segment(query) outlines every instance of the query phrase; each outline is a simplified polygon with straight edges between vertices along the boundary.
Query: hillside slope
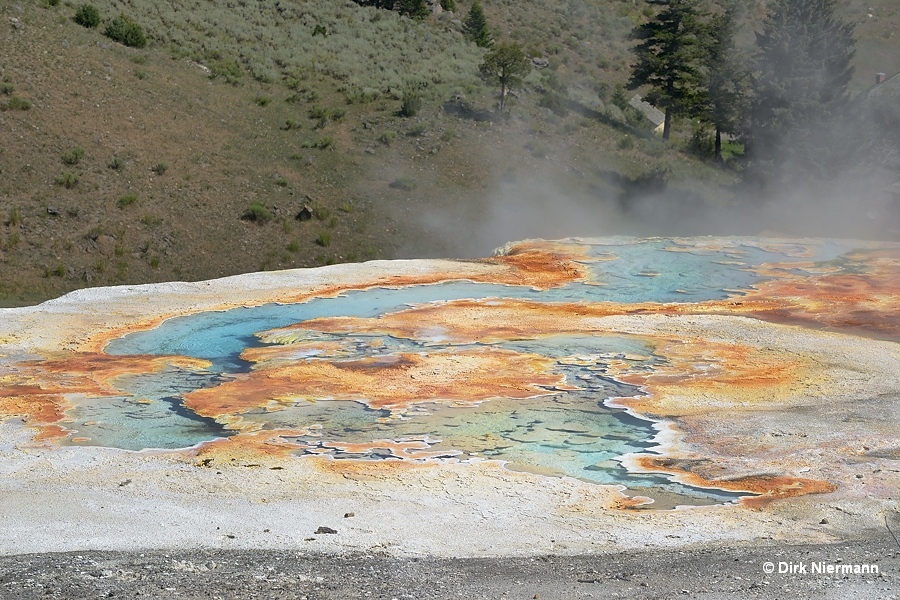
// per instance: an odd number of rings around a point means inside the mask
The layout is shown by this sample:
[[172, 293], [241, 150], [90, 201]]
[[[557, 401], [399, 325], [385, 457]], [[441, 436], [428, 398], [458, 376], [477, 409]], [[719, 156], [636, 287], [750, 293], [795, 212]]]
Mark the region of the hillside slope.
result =
[[[105, 20], [123, 12], [144, 26], [151, 41], [146, 49], [127, 48], [73, 22], [76, 5], [25, 0], [0, 8], [0, 104], [10, 107], [0, 113], [0, 305], [32, 303], [84, 286], [209, 278], [243, 272], [406, 256], [478, 256], [512, 238], [620, 233], [703, 233], [691, 205], [702, 210], [728, 202], [733, 177], [647, 135], [646, 129], [614, 120], [601, 98], [628, 77], [627, 33], [645, 6], [608, 0], [485, 3], [496, 36], [519, 39], [531, 54], [545, 57], [549, 67], [534, 70], [504, 118], [493, 113], [495, 91], [475, 77], [483, 51], [461, 39], [458, 14], [434, 16], [422, 23], [352, 3], [177, 1], [163, 3], [97, 0]], [[874, 50], [858, 56], [896, 56], [895, 11], [865, 18]], [[568, 107], [543, 108], [541, 89], [564, 88], [575, 102]], [[415, 116], [399, 116], [402, 98], [413, 89], [423, 98]], [[634, 198], [666, 190], [662, 201], [635, 207]], [[314, 213], [308, 221], [294, 218], [305, 205]], [[313, 34], [319, 24], [329, 35]]]

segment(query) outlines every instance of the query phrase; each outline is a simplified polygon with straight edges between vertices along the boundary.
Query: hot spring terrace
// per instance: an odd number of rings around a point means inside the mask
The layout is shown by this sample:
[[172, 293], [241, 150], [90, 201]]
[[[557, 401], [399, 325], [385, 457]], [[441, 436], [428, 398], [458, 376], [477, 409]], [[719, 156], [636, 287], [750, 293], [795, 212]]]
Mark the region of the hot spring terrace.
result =
[[[0, 311], [0, 491], [4, 495], [1, 553], [65, 549], [222, 546], [351, 549], [450, 555], [594, 551], [615, 547], [783, 538], [823, 541], [859, 534], [896, 509], [900, 452], [900, 245], [843, 240], [735, 238], [648, 239], [608, 238], [520, 242], [480, 261], [389, 261], [240, 276], [207, 282], [82, 290], [35, 307]], [[339, 530], [337, 535], [312, 535], [320, 524]]]

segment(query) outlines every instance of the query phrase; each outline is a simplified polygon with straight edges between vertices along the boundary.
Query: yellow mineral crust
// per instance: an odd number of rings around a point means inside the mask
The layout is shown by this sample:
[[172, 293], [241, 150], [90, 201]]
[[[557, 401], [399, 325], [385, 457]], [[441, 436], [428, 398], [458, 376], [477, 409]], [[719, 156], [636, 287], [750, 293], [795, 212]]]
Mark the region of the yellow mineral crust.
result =
[[518, 398], [522, 399], [554, 393], [549, 388], [566, 389], [564, 377], [550, 371], [555, 361], [536, 355], [486, 348], [459, 352], [401, 353], [343, 361], [311, 360], [256, 370], [214, 388], [198, 390], [185, 395], [185, 406], [200, 415], [227, 421], [228, 417], [256, 409], [276, 410], [279, 405], [320, 398], [357, 401], [376, 409], [401, 410], [422, 402], [478, 403], [495, 397]]

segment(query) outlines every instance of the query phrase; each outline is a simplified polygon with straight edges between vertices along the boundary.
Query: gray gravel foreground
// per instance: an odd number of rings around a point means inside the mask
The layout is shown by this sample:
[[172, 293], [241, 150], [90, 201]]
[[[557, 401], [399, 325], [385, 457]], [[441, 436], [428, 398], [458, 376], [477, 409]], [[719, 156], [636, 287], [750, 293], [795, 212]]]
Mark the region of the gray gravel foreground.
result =
[[[287, 551], [249, 550], [193, 550], [179, 551], [50, 553], [0, 557], [0, 597], [6, 599], [57, 598], [133, 598], [349, 600], [514, 599], [563, 600], [593, 598], [658, 599], [680, 597], [705, 599], [734, 598], [784, 599], [788, 598], [900, 600], [900, 548], [890, 536], [879, 532], [870, 539], [831, 545], [769, 546], [658, 550], [568, 557], [560, 556], [455, 559], [395, 557], [367, 555], [326, 555]], [[829, 565], [877, 564], [881, 574], [812, 574], [813, 563]], [[778, 573], [779, 563], [793, 564], [798, 573]], [[765, 562], [774, 563], [776, 572], [764, 574]]]

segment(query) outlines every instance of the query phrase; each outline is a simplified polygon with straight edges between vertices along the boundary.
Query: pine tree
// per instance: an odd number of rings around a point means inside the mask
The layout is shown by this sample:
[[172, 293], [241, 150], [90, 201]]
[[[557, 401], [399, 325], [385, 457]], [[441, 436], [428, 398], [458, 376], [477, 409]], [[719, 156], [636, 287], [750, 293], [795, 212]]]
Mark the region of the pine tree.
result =
[[737, 0], [728, 0], [725, 12], [712, 18], [707, 26], [705, 68], [705, 95], [702, 119], [713, 126], [715, 134], [714, 156], [716, 161], [722, 162], [721, 143], [723, 133], [735, 134], [739, 130], [744, 101], [746, 97], [749, 74], [743, 58], [735, 46], [734, 38], [737, 27], [736, 23], [738, 6]]
[[507, 94], [510, 89], [521, 85], [523, 79], [530, 71], [531, 65], [522, 48], [516, 43], [503, 42], [499, 44], [485, 55], [484, 63], [480, 67], [481, 74], [487, 79], [500, 85], [500, 111], [505, 108]]
[[633, 50], [637, 58], [627, 87], [632, 90], [647, 85], [652, 89], [647, 95], [648, 101], [664, 110], [665, 114], [663, 138], [669, 140], [672, 120], [675, 115], [695, 112], [702, 99], [704, 48], [700, 40], [703, 30], [699, 0], [648, 0], [649, 4], [663, 7], [658, 15], [648, 22], [638, 26], [632, 31], [632, 38], [641, 41]]
[[810, 177], [818, 177], [828, 174], [839, 161], [846, 145], [834, 135], [836, 127], [849, 102], [847, 86], [852, 76], [851, 61], [855, 52], [851, 26], [834, 15], [837, 0], [772, 0], [762, 32], [757, 34], [756, 76], [754, 82], [754, 98], [747, 137], [748, 175], [759, 183], [777, 183], [788, 185]]
[[489, 47], [493, 44], [485, 15], [482, 7], [477, 0], [473, 4], [465, 21], [463, 29], [464, 36], [470, 41], [474, 42], [478, 47]]
[[400, 0], [400, 13], [415, 19], [424, 19], [431, 13], [425, 0]]

